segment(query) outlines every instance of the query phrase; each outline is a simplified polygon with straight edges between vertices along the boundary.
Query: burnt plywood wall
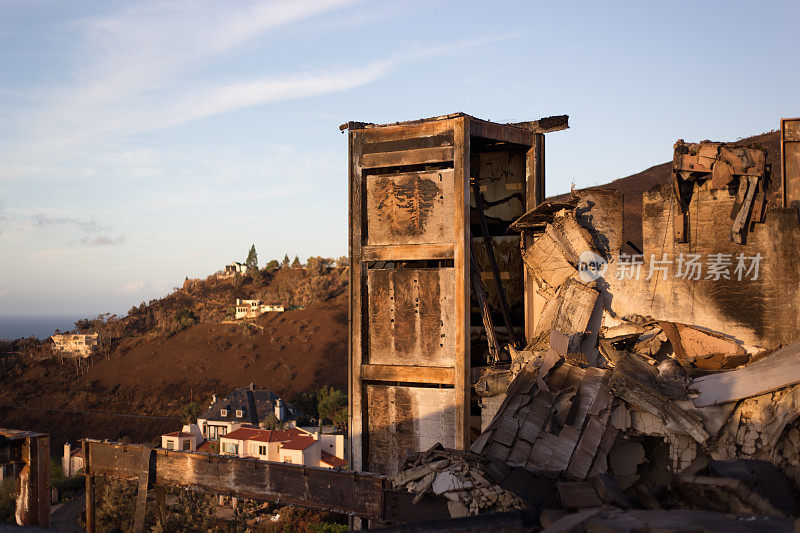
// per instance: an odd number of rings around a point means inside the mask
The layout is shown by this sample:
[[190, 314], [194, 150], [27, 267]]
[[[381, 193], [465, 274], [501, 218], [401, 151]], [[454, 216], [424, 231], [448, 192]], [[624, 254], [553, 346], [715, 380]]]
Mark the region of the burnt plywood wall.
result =
[[350, 132], [351, 232], [351, 279], [350, 436], [353, 469], [394, 474], [407, 452], [420, 451], [439, 441], [450, 447], [464, 448], [467, 444], [469, 348], [466, 343], [468, 291], [464, 284], [468, 271], [463, 255], [468, 237], [468, 189], [463, 162], [470, 152], [466, 118], [445, 118], [431, 121], [381, 127], [352, 128]]
[[[460, 114], [426, 120], [381, 126], [349, 124], [350, 186], [350, 440], [353, 469], [393, 474], [408, 452], [423, 451], [438, 442], [450, 448], [467, 449], [470, 443], [470, 248], [472, 232], [470, 193], [471, 155], [475, 152], [488, 209], [487, 214], [492, 225], [504, 227], [525, 210], [527, 179], [535, 160], [527, 153], [533, 149], [535, 134], [519, 127], [497, 125]], [[500, 238], [493, 244], [515, 308], [524, 310], [518, 236]], [[485, 250], [476, 256], [482, 271], [490, 272]], [[491, 305], [498, 305], [489, 282]], [[473, 152], [472, 140], [482, 148]]]

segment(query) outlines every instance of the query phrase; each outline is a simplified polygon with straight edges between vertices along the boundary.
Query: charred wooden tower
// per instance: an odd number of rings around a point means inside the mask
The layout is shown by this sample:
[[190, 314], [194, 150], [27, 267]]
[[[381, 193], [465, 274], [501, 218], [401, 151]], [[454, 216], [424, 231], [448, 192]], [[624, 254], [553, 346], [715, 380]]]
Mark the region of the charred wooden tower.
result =
[[519, 235], [508, 231], [508, 224], [544, 199], [544, 132], [567, 128], [566, 115], [517, 124], [495, 124], [460, 113], [415, 121], [383, 125], [350, 122], [342, 127], [349, 129], [350, 243], [350, 427], [351, 465], [354, 470], [394, 473], [406, 452], [423, 450], [438, 442], [449, 448], [467, 449], [471, 439], [470, 367], [492, 361], [501, 342], [522, 346], [532, 324], [534, 297], [524, 295], [525, 275], [519, 255]]

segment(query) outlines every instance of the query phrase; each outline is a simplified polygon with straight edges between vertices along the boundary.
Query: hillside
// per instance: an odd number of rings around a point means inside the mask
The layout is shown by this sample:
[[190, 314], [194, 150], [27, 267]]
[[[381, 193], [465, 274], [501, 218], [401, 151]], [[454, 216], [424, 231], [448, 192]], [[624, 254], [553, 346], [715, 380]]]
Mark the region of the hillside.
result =
[[[180, 422], [172, 420], [191, 399], [205, 404], [213, 393], [222, 394], [251, 383], [291, 399], [295, 394], [325, 386], [347, 389], [347, 347], [346, 268], [328, 268], [315, 272], [310, 269], [282, 269], [236, 279], [188, 280], [184, 287], [163, 298], [135, 307], [125, 318], [107, 317], [81, 322], [82, 327], [112, 338], [84, 368], [77, 368], [73, 361], [60, 362], [60, 358], [38, 359], [51, 351], [47, 343], [35, 348], [12, 367], [4, 370], [4, 386], [0, 392], [0, 426], [49, 432], [55, 444], [84, 437], [147, 440]], [[267, 313], [247, 323], [225, 323], [227, 310], [238, 296], [305, 307], [280, 313]], [[116, 418], [103, 415], [11, 408], [7, 406], [69, 411], [95, 411], [167, 417], [162, 419]], [[186, 317], [188, 312], [193, 318], [180, 324], [175, 315]]]

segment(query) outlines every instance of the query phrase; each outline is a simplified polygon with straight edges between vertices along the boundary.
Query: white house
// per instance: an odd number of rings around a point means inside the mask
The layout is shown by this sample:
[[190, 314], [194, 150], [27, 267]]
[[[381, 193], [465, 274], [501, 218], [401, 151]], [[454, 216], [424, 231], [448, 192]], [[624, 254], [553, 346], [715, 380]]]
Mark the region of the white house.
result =
[[65, 477], [70, 477], [76, 475], [80, 469], [84, 468], [84, 460], [82, 447], [78, 447], [73, 450], [69, 443], [64, 444], [62, 463], [62, 469]]
[[188, 425], [184, 425], [181, 431], [164, 434], [161, 438], [162, 443], [161, 447], [167, 450], [196, 451], [204, 440], [203, 434], [197, 424], [192, 424]]
[[57, 334], [50, 337], [53, 341], [55, 350], [61, 352], [76, 356], [84, 357], [85, 358], [90, 356], [99, 342], [99, 334], [96, 333], [92, 334]]
[[282, 312], [285, 310], [283, 305], [275, 304], [262, 304], [260, 300], [252, 299], [249, 300], [237, 299], [235, 306], [235, 319], [248, 318], [255, 318], [267, 312]]
[[227, 455], [235, 455], [241, 457], [252, 457], [263, 460], [327, 468], [344, 468], [347, 464], [342, 455], [338, 457], [325, 450], [325, 445], [321, 442], [319, 433], [310, 433], [298, 428], [267, 430], [248, 427], [242, 427], [220, 439], [220, 454]]

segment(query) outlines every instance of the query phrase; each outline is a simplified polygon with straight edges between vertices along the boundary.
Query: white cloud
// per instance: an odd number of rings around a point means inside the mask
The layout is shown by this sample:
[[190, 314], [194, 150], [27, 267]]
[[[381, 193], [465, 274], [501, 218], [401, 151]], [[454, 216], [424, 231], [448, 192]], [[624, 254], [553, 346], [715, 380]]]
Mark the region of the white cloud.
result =
[[115, 292], [119, 294], [129, 294], [138, 293], [142, 291], [146, 286], [145, 282], [138, 280], [127, 283], [120, 288]]

